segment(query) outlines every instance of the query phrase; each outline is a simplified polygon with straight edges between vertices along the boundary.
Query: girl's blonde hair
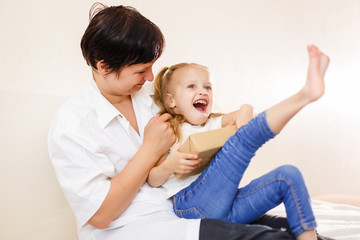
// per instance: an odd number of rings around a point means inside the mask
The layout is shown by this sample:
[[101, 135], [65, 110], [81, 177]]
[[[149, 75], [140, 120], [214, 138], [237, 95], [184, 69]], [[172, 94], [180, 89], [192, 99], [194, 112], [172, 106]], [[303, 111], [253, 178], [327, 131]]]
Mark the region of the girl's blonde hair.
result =
[[[193, 66], [201, 68], [208, 71], [207, 67], [199, 64], [193, 63], [178, 63], [180, 64], [173, 65], [169, 67], [165, 67], [160, 70], [155, 79], [154, 84], [154, 102], [158, 105], [160, 109], [159, 114], [163, 114], [166, 113], [170, 114], [173, 118], [171, 119], [170, 123], [178, 142], [182, 141], [181, 140], [181, 135], [180, 126], [186, 121], [184, 117], [180, 114], [176, 114], [166, 103], [166, 96], [169, 92], [168, 88], [172, 79], [172, 74], [178, 69], [188, 66]], [[217, 113], [211, 113], [208, 117], [217, 117], [223, 114]]]

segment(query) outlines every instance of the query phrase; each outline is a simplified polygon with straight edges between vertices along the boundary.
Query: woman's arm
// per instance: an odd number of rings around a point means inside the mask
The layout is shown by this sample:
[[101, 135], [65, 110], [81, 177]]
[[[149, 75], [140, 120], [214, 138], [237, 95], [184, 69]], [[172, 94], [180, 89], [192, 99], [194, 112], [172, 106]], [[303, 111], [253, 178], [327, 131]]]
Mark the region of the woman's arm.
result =
[[158, 187], [165, 183], [173, 173], [185, 174], [190, 172], [200, 165], [201, 159], [198, 159], [198, 156], [195, 154], [187, 153], [183, 153], [179, 152], [181, 145], [177, 143], [171, 151], [169, 155], [167, 154], [163, 155], [156, 166], [152, 168], [147, 179], [150, 186], [154, 187]]
[[248, 104], [243, 104], [239, 109], [239, 110], [226, 114], [223, 115], [222, 120], [222, 127], [230, 126], [235, 125], [239, 128], [244, 125], [248, 123], [254, 116], [254, 111], [252, 106]]
[[171, 117], [168, 113], [151, 119], [145, 128], [143, 144], [138, 151], [119, 174], [110, 180], [111, 184], [110, 189], [105, 199], [99, 209], [91, 218], [88, 223], [97, 228], [101, 229], [105, 228], [126, 209], [134, 198], [145, 181], [151, 169], [162, 155], [168, 150], [175, 141], [175, 137], [168, 121]]

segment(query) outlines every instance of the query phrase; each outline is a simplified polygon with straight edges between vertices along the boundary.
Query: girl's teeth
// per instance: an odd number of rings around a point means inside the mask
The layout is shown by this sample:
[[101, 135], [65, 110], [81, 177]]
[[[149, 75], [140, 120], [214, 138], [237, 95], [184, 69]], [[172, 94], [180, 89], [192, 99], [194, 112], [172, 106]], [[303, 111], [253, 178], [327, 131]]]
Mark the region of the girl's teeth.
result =
[[206, 104], [206, 101], [200, 100], [198, 101], [196, 101], [195, 104], [199, 104], [198, 103], [202, 104]]

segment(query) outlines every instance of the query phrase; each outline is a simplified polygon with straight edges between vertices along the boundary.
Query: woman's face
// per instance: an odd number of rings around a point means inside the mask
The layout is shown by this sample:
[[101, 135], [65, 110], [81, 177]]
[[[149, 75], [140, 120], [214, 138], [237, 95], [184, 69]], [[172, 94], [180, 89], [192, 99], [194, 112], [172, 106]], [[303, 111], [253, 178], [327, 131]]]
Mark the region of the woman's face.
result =
[[169, 95], [168, 106], [173, 109], [176, 114], [180, 114], [185, 117], [186, 121], [194, 125], [202, 125], [207, 121], [208, 117], [211, 112], [213, 99], [212, 86], [209, 79], [209, 72], [201, 67], [191, 65], [177, 69], [174, 73], [173, 73], [169, 88]]
[[102, 85], [102, 90], [106, 92], [106, 94], [114, 96], [127, 96], [131, 94], [140, 90], [146, 81], [153, 81], [154, 77], [152, 69], [153, 62], [145, 63], [135, 64], [128, 66], [124, 67], [119, 73], [111, 73], [105, 76], [104, 81]]

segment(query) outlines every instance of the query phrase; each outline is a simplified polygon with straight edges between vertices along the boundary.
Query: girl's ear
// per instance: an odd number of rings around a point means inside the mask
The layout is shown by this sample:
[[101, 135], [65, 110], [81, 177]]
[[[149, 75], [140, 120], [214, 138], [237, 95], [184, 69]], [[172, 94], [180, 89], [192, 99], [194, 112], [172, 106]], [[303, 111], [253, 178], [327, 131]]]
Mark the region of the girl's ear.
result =
[[104, 63], [104, 61], [102, 60], [100, 61], [98, 61], [96, 65], [97, 67], [98, 73], [104, 78], [109, 72], [110, 74], [110, 70], [108, 69], [108, 65]]
[[166, 95], [166, 99], [167, 107], [168, 105], [170, 109], [171, 107], [171, 109], [176, 107], [175, 99], [173, 97], [170, 93], [167, 93]]

